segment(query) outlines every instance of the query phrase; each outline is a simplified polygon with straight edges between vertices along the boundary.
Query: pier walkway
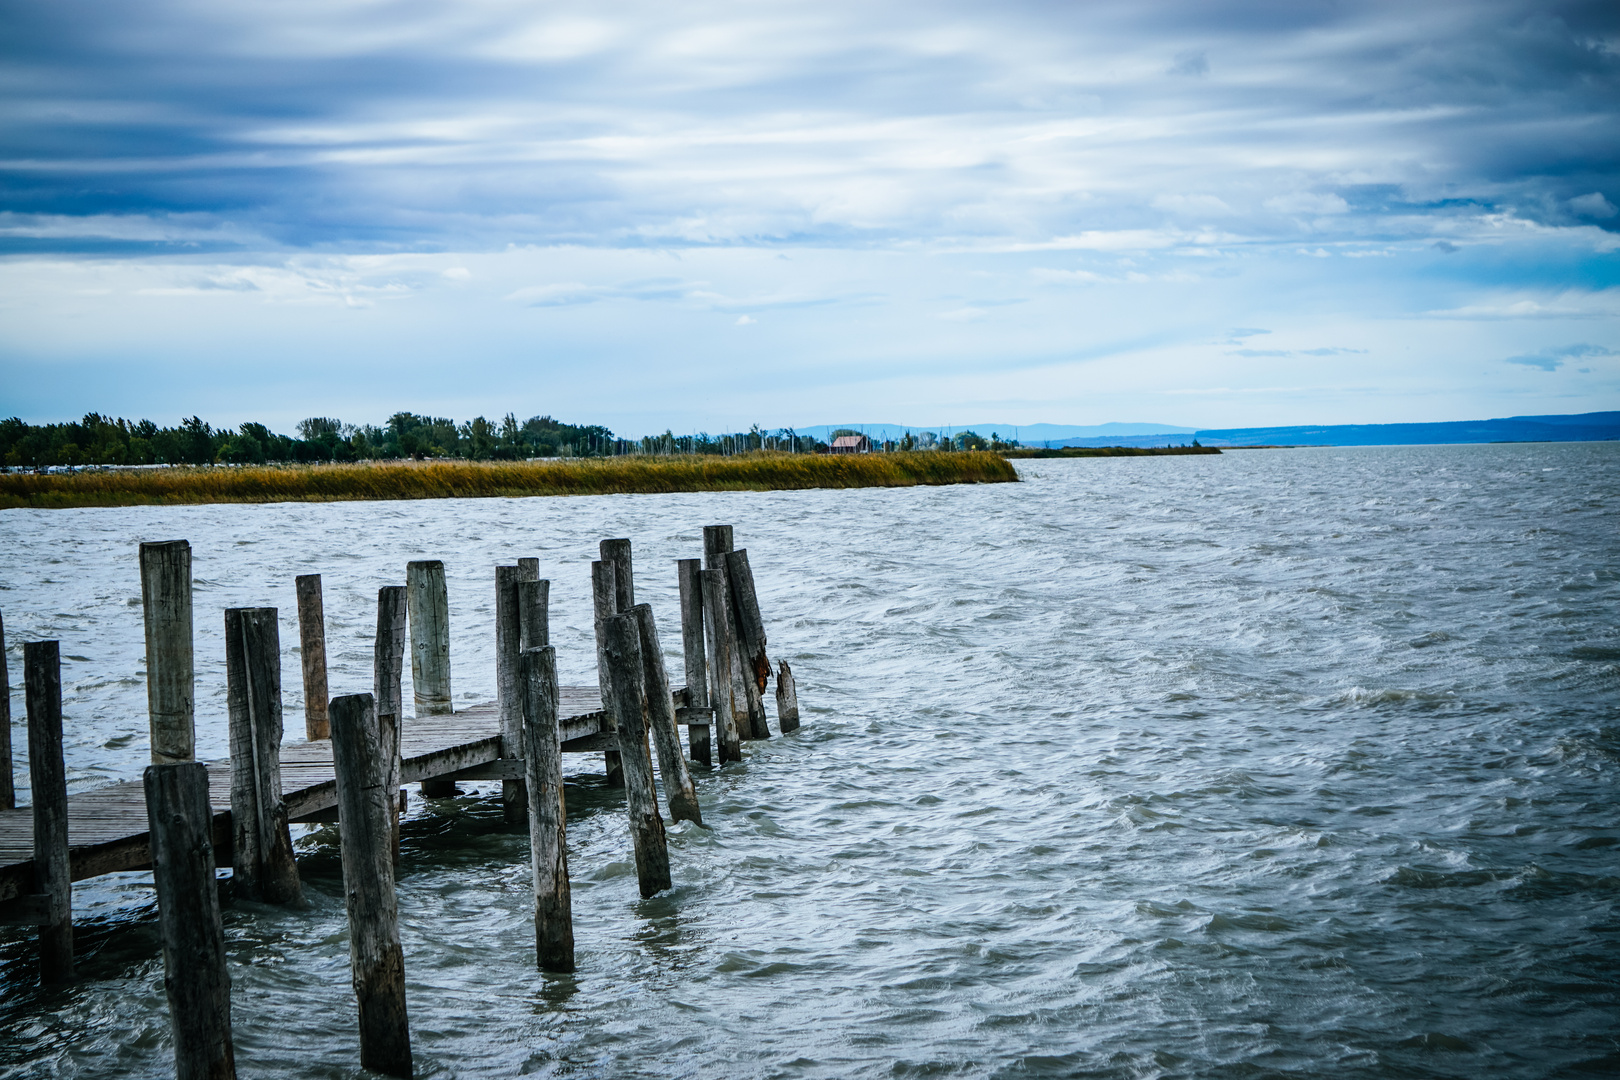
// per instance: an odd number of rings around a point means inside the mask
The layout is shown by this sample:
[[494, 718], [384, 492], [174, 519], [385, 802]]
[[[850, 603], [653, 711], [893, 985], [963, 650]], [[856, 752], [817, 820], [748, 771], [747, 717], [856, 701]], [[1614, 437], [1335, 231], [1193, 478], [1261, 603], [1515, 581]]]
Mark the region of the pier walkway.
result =
[[[500, 756], [500, 729], [497, 706], [491, 702], [451, 714], [405, 718], [401, 733], [401, 784], [431, 779], [466, 780], [521, 777], [522, 761], [504, 762]], [[142, 782], [136, 780], [109, 785], [70, 796], [68, 804], [71, 879], [76, 881], [111, 872], [145, 869], [150, 865], [148, 821]], [[335, 820], [337, 788], [330, 740], [292, 740], [281, 745], [281, 788], [290, 821]], [[597, 687], [560, 687], [559, 702], [561, 749], [567, 753], [618, 749], [618, 736], [608, 725]], [[33, 813], [28, 807], [0, 812], [0, 916], [6, 904], [34, 892]], [[207, 761], [217, 863], [228, 866], [231, 844], [230, 761]], [[684, 688], [675, 691], [677, 703], [684, 698]]]

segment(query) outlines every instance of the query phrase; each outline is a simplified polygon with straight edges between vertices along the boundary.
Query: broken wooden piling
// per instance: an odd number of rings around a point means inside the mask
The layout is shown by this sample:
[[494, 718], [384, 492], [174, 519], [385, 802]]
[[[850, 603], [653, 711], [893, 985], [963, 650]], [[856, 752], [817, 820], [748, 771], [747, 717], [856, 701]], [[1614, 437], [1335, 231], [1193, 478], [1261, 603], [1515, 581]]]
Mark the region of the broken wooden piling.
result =
[[234, 1080], [235, 1070], [231, 1023], [230, 987], [213, 848], [212, 810], [209, 803], [207, 767], [200, 762], [148, 765], [143, 777], [165, 978], [164, 983], [170, 1012], [177, 1080]]
[[300, 902], [302, 891], [291, 844], [288, 815], [283, 799], [280, 760], [283, 726], [277, 610], [273, 608], [231, 608], [224, 611], [227, 694], [231, 772], [234, 886], [242, 898], [278, 904]]
[[535, 915], [536, 959], [539, 969], [566, 974], [575, 970], [570, 888], [566, 852], [566, 813], [562, 779], [555, 650], [548, 646], [525, 648], [521, 657], [525, 743], [525, 763]]
[[[522, 711], [519, 660], [522, 632], [521, 600], [519, 594], [519, 583], [538, 579], [538, 559], [520, 559], [517, 566], [496, 566], [496, 602], [495, 606], [498, 704], [503, 742], [502, 757], [520, 759], [523, 753]], [[510, 778], [502, 780], [503, 811], [506, 822], [516, 824], [527, 816], [527, 800], [522, 779]]]
[[735, 550], [725, 554], [724, 559], [729, 592], [731, 596], [736, 657], [747, 715], [746, 728], [739, 717], [740, 734], [755, 739], [769, 739], [768, 721], [763, 702], [763, 694], [770, 672], [770, 666], [765, 650], [765, 636], [746, 550]]
[[187, 540], [141, 543], [139, 552], [146, 645], [146, 676], [148, 692], [151, 761], [155, 764], [194, 759], [194, 672], [191, 549]]
[[659, 812], [646, 730], [647, 704], [638, 622], [634, 613], [623, 613], [605, 620], [605, 649], [623, 767], [627, 809], [641, 895], [644, 899], [672, 886], [664, 824]]
[[[606, 621], [616, 613], [615, 566], [609, 561], [594, 561], [591, 565], [591, 579], [598, 678], [601, 702], [610, 726], [615, 725], [617, 714], [612, 697], [613, 690], [606, 657]], [[624, 779], [621, 752], [616, 750], [604, 751], [607, 787], [623, 787]]]
[[5, 649], [4, 617], [0, 615], [0, 810], [15, 810], [15, 793], [11, 736], [11, 712], [9, 675]]
[[736, 710], [736, 697], [732, 675], [735, 665], [729, 598], [725, 570], [710, 569], [700, 572], [704, 602], [703, 606], [709, 643], [709, 653], [713, 661], [710, 667], [710, 698], [720, 742], [719, 759], [721, 763], [741, 760], [739, 720]]
[[374, 641], [374, 681], [373, 694], [387, 773], [386, 781], [390, 808], [392, 857], [396, 865], [399, 859], [401, 799], [400, 781], [401, 777], [400, 751], [403, 720], [402, 680], [407, 618], [407, 586], [385, 586], [379, 589], [377, 629]]
[[300, 634], [300, 655], [305, 707], [306, 738], [313, 741], [329, 738], [329, 726], [327, 714], [329, 696], [321, 574], [299, 575], [295, 579], [296, 600]]
[[776, 695], [779, 731], [785, 735], [797, 730], [800, 726], [799, 708], [796, 693], [796, 686], [789, 664], [784, 660], [778, 664]]
[[42, 897], [39, 919], [40, 981], [48, 986], [69, 982], [74, 975], [67, 787], [64, 762], [59, 643], [55, 640], [24, 643], [24, 665], [33, 825], [33, 847], [36, 895]]
[[406, 1005], [402, 948], [399, 936], [389, 809], [392, 793], [388, 788], [382, 739], [372, 694], [335, 697], [329, 707], [338, 804], [342, 865], [350, 932], [352, 980], [358, 1002], [361, 1067], [392, 1076], [410, 1078], [413, 1072]]

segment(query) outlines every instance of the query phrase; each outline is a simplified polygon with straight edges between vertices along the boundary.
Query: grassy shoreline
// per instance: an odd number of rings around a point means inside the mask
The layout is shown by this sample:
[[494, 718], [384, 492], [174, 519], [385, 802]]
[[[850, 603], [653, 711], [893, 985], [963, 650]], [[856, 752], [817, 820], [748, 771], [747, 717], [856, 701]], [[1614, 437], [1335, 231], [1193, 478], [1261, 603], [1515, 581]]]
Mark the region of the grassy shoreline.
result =
[[701, 455], [624, 457], [523, 462], [401, 462], [302, 466], [186, 468], [58, 474], [0, 474], [0, 509], [417, 499], [878, 487], [1017, 482], [1016, 472], [1002, 456], [987, 452], [941, 452], [868, 455], [795, 455], [770, 451], [726, 457]]

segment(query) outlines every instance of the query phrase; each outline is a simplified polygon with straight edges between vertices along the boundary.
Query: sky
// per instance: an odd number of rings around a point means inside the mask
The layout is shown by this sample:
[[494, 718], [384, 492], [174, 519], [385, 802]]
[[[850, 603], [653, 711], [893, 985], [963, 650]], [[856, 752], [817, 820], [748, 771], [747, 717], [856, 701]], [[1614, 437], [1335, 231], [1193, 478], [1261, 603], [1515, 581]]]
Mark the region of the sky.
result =
[[94, 411], [171, 423], [194, 413], [221, 425], [256, 419], [284, 431], [310, 414], [374, 423], [401, 409], [456, 417], [547, 414], [629, 435], [849, 422], [1160, 423], [1194, 427], [1423, 421], [1620, 409], [1620, 4], [1594, 3], [1133, 2], [576, 4], [497, 0], [142, 0], [0, 0], [0, 413], [43, 423]]

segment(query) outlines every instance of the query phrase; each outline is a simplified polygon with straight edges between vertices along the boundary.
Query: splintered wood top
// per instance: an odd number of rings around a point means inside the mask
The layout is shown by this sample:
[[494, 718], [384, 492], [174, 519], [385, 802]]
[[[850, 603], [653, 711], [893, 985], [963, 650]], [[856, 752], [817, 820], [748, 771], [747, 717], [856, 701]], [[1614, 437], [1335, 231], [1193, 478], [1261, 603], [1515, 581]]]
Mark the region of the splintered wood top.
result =
[[[129, 780], [69, 796], [68, 810], [70, 858], [73, 880], [149, 864], [147, 819], [143, 783]], [[405, 718], [401, 733], [402, 783], [450, 774], [500, 758], [499, 719], [494, 702], [451, 714]], [[285, 742], [281, 748], [282, 790], [290, 817], [295, 819], [329, 808], [337, 802], [330, 740], [312, 741]], [[33, 816], [30, 808], [0, 812], [0, 902], [31, 890], [33, 878]], [[564, 741], [600, 732], [606, 724], [597, 687], [560, 687], [560, 734]], [[207, 762], [211, 805], [216, 814], [216, 836], [222, 815], [230, 814], [230, 763], [226, 760]]]

